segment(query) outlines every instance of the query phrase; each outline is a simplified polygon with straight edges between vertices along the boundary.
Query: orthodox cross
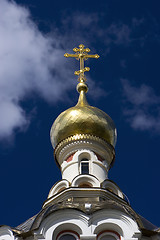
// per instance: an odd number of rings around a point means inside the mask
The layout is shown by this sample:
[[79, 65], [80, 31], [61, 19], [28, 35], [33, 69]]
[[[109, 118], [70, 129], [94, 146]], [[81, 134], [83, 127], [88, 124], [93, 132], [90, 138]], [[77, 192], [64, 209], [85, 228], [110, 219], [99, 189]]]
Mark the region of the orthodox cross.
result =
[[79, 71], [75, 71], [74, 74], [79, 76], [79, 81], [81, 82], [85, 82], [86, 80], [84, 74], [85, 71], [89, 71], [91, 69], [88, 67], [84, 67], [84, 61], [88, 59], [89, 58], [99, 58], [99, 55], [97, 54], [91, 55], [87, 54], [90, 52], [90, 49], [88, 48], [85, 49], [83, 44], [81, 44], [80, 43], [79, 48], [75, 48], [72, 50], [76, 53], [75, 54], [71, 54], [65, 53], [64, 56], [67, 57], [72, 57], [78, 59], [76, 60], [80, 60], [80, 69]]

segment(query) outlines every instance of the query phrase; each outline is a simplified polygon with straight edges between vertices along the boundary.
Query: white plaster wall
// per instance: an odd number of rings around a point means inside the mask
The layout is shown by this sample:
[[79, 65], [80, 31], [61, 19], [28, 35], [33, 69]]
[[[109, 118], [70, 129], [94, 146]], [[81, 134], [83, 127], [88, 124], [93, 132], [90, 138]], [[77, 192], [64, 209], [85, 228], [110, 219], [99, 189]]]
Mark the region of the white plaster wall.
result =
[[67, 179], [70, 183], [77, 175], [81, 174], [81, 170], [80, 167], [81, 167], [80, 163], [82, 158], [86, 158], [89, 159], [89, 174], [93, 175], [101, 182], [108, 178], [107, 166], [107, 162], [102, 162], [99, 160], [98, 159], [95, 153], [89, 150], [84, 149], [76, 152], [73, 157], [72, 161], [68, 162], [64, 161], [61, 166], [62, 178], [63, 179]]
[[141, 233], [136, 222], [131, 218], [125, 214], [119, 211], [113, 210], [102, 210], [98, 211], [91, 215], [87, 215], [78, 210], [68, 209], [63, 209], [65, 210], [60, 210], [56, 212], [46, 218], [41, 225], [40, 229], [36, 232], [38, 240], [42, 239], [51, 240], [55, 240], [58, 233], [65, 230], [71, 230], [76, 232], [80, 235], [80, 239], [89, 240], [89, 239], [96, 240], [96, 235], [105, 230], [111, 230], [116, 232], [120, 235], [122, 240], [137, 240], [141, 238]]
[[0, 229], [0, 240], [14, 240], [15, 239], [12, 231], [10, 227], [8, 226], [1, 226]]
[[63, 179], [65, 179], [69, 181], [69, 182], [73, 182], [72, 181], [76, 176], [80, 174], [79, 172], [79, 168], [78, 159], [77, 161], [74, 159], [72, 159], [72, 161], [68, 163], [66, 162], [65, 161], [62, 165], [64, 166], [61, 166], [62, 178]]
[[92, 161], [91, 168], [91, 174], [95, 176], [99, 179], [100, 183], [104, 181], [104, 180], [108, 178], [108, 174], [106, 169], [104, 165], [105, 164], [103, 164], [98, 160], [94, 160], [96, 161]]
[[105, 209], [106, 210], [101, 210], [94, 213], [92, 217], [93, 231], [93, 232], [97, 234], [105, 229], [113, 230], [121, 235], [122, 239], [133, 239], [137, 238], [140, 239], [141, 235], [141, 233], [137, 224], [134, 220], [125, 214], [117, 210]]

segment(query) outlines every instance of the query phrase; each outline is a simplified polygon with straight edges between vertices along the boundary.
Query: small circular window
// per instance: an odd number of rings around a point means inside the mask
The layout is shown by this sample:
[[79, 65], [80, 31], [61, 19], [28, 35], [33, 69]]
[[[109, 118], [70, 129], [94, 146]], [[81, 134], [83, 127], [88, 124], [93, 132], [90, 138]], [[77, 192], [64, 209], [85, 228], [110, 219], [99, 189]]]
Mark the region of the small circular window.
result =
[[120, 240], [120, 235], [118, 233], [110, 231], [103, 231], [105, 232], [101, 232], [99, 235], [98, 233], [97, 240]]
[[65, 232], [61, 232], [60, 235], [59, 233], [56, 240], [79, 240], [79, 239], [78, 235], [74, 232], [70, 231], [63, 231]]

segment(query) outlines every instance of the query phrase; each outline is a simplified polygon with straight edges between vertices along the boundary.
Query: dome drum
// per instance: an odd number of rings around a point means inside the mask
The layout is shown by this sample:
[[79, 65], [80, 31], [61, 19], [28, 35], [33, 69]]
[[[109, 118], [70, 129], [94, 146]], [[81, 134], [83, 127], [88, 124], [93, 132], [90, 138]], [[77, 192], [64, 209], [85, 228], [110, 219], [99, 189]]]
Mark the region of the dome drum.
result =
[[55, 149], [54, 154], [56, 160], [59, 166], [61, 166], [64, 161], [72, 154], [79, 150], [82, 150], [87, 149], [91, 151], [96, 153], [98, 155], [105, 161], [107, 165], [107, 167], [108, 171], [113, 164], [115, 159], [115, 152], [114, 147], [105, 141], [98, 137], [90, 135], [84, 134], [77, 134], [64, 140], [59, 143]]

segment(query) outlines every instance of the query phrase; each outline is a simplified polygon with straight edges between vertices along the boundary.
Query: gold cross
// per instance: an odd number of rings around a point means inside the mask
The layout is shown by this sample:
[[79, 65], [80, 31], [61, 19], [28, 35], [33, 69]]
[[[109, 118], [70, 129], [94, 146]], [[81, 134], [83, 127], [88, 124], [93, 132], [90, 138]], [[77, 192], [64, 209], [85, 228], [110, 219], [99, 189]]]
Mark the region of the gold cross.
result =
[[90, 49], [88, 48], [85, 49], [83, 44], [80, 44], [79, 46], [79, 50], [78, 48], [74, 48], [73, 50], [75, 53], [76, 54], [71, 54], [65, 53], [64, 56], [67, 57], [72, 57], [78, 59], [76, 60], [80, 60], [80, 69], [79, 71], [75, 71], [74, 73], [75, 75], [79, 75], [79, 81], [81, 82], [85, 82], [86, 80], [84, 74], [85, 71], [89, 71], [91, 69], [88, 67], [84, 67], [84, 61], [88, 59], [89, 58], [99, 58], [99, 55], [97, 54], [93, 55], [89, 55]]

